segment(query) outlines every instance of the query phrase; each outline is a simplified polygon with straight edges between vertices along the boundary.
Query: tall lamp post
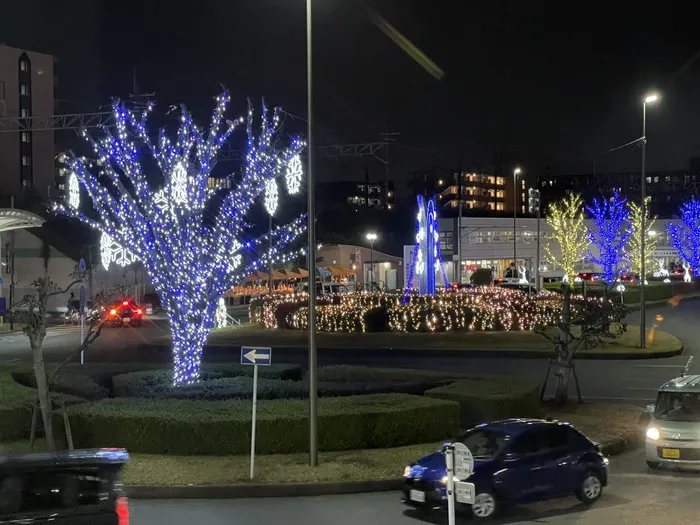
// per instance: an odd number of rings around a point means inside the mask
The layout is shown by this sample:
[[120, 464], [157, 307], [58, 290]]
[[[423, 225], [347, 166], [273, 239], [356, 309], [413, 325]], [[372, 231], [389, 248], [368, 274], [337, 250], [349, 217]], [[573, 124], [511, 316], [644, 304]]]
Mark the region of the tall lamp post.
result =
[[514, 184], [513, 193], [513, 208], [514, 206], [513, 215], [513, 255], [515, 274], [513, 277], [518, 278], [519, 276], [519, 272], [517, 264], [517, 250], [516, 235], [517, 207], [517, 175], [521, 173], [521, 169], [518, 167], [516, 167], [513, 172], [513, 180]]
[[373, 277], [373, 243], [377, 238], [377, 234], [373, 232], [368, 232], [366, 238], [370, 243], [371, 256], [370, 259], [370, 290], [372, 289]]
[[645, 348], [646, 344], [646, 326], [645, 283], [646, 268], [645, 263], [646, 255], [645, 251], [646, 245], [646, 216], [647, 212], [646, 197], [646, 178], [645, 174], [646, 164], [646, 117], [647, 105], [657, 102], [659, 98], [658, 94], [653, 93], [646, 96], [643, 103], [643, 123], [642, 146], [641, 185], [641, 205], [642, 209], [640, 229], [641, 229], [641, 235], [640, 250], [641, 254], [640, 297], [640, 348]]
[[309, 276], [308, 321], [309, 408], [309, 464], [313, 467], [318, 466], [317, 416], [317, 373], [316, 320], [315, 312], [316, 298], [315, 276], [316, 272], [315, 205], [315, 184], [313, 171], [314, 167], [312, 93], [312, 0], [306, 0], [306, 38], [307, 72], [307, 143], [308, 161], [307, 170], [308, 224], [307, 228], [308, 238], [308, 272]]

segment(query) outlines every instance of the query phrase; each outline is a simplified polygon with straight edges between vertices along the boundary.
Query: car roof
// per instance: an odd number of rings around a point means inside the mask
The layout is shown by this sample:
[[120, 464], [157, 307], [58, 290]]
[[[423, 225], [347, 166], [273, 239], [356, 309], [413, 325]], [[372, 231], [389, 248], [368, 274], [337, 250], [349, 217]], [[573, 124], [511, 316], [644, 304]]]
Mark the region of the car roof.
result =
[[663, 392], [700, 392], [700, 375], [695, 374], [693, 375], [687, 375], [675, 378], [665, 383], [659, 390]]
[[125, 449], [111, 448], [101, 449], [84, 449], [64, 451], [9, 454], [0, 454], [0, 470], [10, 467], [63, 467], [97, 465], [116, 465], [123, 464], [129, 461], [129, 454]]
[[549, 420], [529, 418], [513, 418], [511, 419], [501, 420], [482, 424], [477, 426], [476, 428], [483, 428], [503, 432], [513, 436], [518, 435], [528, 430], [535, 428], [548, 426], [552, 425], [572, 427], [567, 423], [554, 420]]

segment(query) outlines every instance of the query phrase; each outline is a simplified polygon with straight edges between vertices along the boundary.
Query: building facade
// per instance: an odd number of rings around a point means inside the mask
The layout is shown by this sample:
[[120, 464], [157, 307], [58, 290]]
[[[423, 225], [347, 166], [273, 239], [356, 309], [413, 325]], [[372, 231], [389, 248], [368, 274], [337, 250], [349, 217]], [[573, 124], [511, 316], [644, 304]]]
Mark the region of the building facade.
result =
[[335, 266], [355, 270], [355, 282], [364, 287], [372, 281], [381, 288], [386, 288], [390, 290], [404, 288], [404, 274], [403, 270], [404, 260], [400, 257], [389, 255], [376, 250], [371, 250], [370, 247], [339, 244], [329, 244], [318, 247], [316, 261], [317, 266]]
[[[14, 48], [0, 44], [0, 118], [13, 118], [30, 119], [37, 116], [49, 116], [54, 114], [54, 57], [45, 54]], [[30, 129], [0, 133], [0, 193], [3, 201], [10, 195], [18, 196], [27, 189], [32, 187], [39, 195], [46, 196], [55, 185], [54, 148], [54, 132]], [[31, 128], [31, 120], [26, 120], [27, 127]]]
[[[446, 276], [450, 283], [461, 282], [467, 284], [472, 273], [480, 268], [491, 268], [495, 278], [503, 277], [512, 262], [515, 250], [519, 267], [527, 268], [529, 274], [534, 276], [538, 258], [538, 220], [531, 218], [518, 218], [515, 237], [515, 247], [513, 240], [513, 220], [502, 218], [463, 218], [461, 226], [461, 258], [457, 254], [457, 235], [455, 231], [456, 221], [452, 219], [439, 219], [440, 243]], [[666, 229], [671, 220], [658, 219], [648, 234], [655, 237], [657, 245], [653, 254], [654, 266], [648, 270], [652, 272], [662, 269], [669, 270], [672, 264], [678, 262], [679, 254], [670, 244]], [[551, 231], [543, 218], [540, 222], [539, 240], [539, 262], [540, 278], [560, 278], [565, 274], [556, 262], [560, 255], [555, 243], [551, 244], [552, 260], [548, 258], [545, 250]], [[581, 272], [594, 272], [600, 270], [596, 265], [582, 261], [576, 269]], [[410, 258], [414, 245], [404, 246], [404, 267], [410, 264]], [[439, 276], [435, 281], [439, 284], [443, 281]], [[595, 247], [591, 245], [591, 250], [595, 253]], [[592, 222], [586, 221], [589, 228]]]

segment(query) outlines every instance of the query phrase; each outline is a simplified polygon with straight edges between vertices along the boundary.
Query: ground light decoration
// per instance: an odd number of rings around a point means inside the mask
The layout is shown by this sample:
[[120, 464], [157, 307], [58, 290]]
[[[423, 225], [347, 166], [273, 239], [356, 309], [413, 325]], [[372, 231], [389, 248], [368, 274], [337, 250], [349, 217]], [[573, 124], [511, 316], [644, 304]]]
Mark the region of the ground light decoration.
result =
[[445, 288], [450, 287], [446, 276], [440, 248], [439, 233], [436, 209], [434, 199], [425, 200], [421, 194], [417, 197], [418, 211], [416, 221], [416, 241], [413, 253], [408, 281], [406, 285], [407, 293], [413, 289], [417, 289], [420, 294], [434, 294], [436, 290], [436, 276], [439, 272], [443, 280]]
[[681, 259], [685, 262], [684, 269], [688, 266], [684, 276], [684, 280], [690, 281], [690, 269], [697, 272], [700, 267], [700, 201], [694, 198], [680, 207], [680, 215], [681, 223], [669, 223], [667, 226], [667, 231], [670, 238], [670, 245], [678, 251]]
[[604, 281], [608, 284], [613, 284], [620, 272], [625, 272], [628, 266], [627, 247], [631, 234], [629, 218], [630, 212], [626, 205], [627, 200], [621, 197], [615, 190], [610, 198], [594, 199], [592, 205], [586, 207], [593, 225], [588, 231], [588, 238], [592, 246], [596, 248], [597, 253], [589, 249], [586, 257], [587, 261], [597, 265], [601, 268]]
[[[295, 164], [304, 145], [300, 138], [290, 138], [283, 147], [279, 134], [281, 109], [277, 108], [270, 114], [264, 103], [257, 119], [250, 101], [247, 119], [226, 120], [224, 116], [230, 96], [225, 92], [217, 97], [209, 128], [198, 127], [183, 105], [174, 141], [164, 130], [152, 139], [146, 124], [153, 105], [139, 112], [133, 111], [118, 101], [113, 104], [115, 128], [97, 139], [82, 131], [97, 161], [88, 161], [69, 152], [60, 157], [70, 174], [69, 181], [75, 176], [89, 197], [93, 210], [82, 210], [73, 200], [69, 188], [68, 203], [55, 203], [55, 212], [77, 219], [107, 235], [101, 251], [102, 262], [113, 261], [118, 247], [142, 262], [169, 318], [173, 342], [173, 376], [175, 385], [194, 383], [199, 379], [202, 349], [214, 321], [218, 298], [252, 272], [271, 263], [282, 264], [300, 255], [304, 250], [291, 250], [291, 244], [305, 229], [304, 215], [257, 238], [246, 218], [257, 197], [266, 192], [268, 182], [284, 177], [290, 164]], [[208, 182], [219, 151], [239, 125], [246, 122], [247, 144], [241, 175], [222, 178], [217, 188], [209, 188]], [[259, 134], [253, 130], [254, 120], [260, 120]], [[153, 171], [162, 173], [162, 179], [154, 182]]]

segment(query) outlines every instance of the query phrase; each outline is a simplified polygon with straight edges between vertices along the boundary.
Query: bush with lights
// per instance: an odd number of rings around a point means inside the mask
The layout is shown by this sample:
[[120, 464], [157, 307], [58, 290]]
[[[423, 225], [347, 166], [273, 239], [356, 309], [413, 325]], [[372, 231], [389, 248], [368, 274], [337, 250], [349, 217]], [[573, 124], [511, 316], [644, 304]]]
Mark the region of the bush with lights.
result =
[[[301, 251], [287, 252], [290, 245], [303, 231], [306, 218], [302, 217], [256, 237], [246, 218], [259, 196], [271, 215], [277, 207], [279, 198], [278, 179], [284, 180], [289, 195], [300, 191], [302, 139], [293, 138], [283, 147], [279, 136], [281, 110], [277, 107], [270, 116], [264, 103], [259, 117], [260, 131], [255, 134], [253, 106], [249, 105], [247, 119], [226, 120], [224, 114], [230, 97], [226, 92], [216, 98], [216, 105], [208, 128], [197, 126], [189, 112], [182, 107], [176, 136], [173, 141], [163, 129], [155, 138], [146, 125], [152, 105], [136, 113], [117, 101], [113, 106], [115, 127], [101, 138], [93, 138], [83, 131], [84, 136], [92, 148], [94, 161], [68, 153], [60, 157], [68, 174], [68, 202], [54, 205], [58, 213], [77, 219], [99, 231], [141, 261], [149, 275], [170, 322], [173, 344], [173, 383], [178, 386], [198, 381], [203, 346], [213, 323], [218, 299], [253, 271], [297, 257]], [[241, 173], [221, 178], [215, 188], [210, 187], [210, 178], [219, 151], [237, 127], [246, 121], [247, 145]], [[80, 203], [81, 191], [88, 194], [92, 210]]]
[[[532, 330], [537, 326], [553, 326], [558, 323], [562, 308], [561, 294], [546, 292], [535, 295], [527, 295], [515, 290], [485, 287], [467, 290], [440, 292], [434, 295], [408, 294], [386, 292], [376, 293], [366, 292], [337, 294], [320, 298], [317, 307], [317, 330], [324, 332], [375, 332], [379, 331], [410, 332], [481, 331], [509, 331]], [[288, 328], [307, 330], [308, 309], [305, 294], [286, 295], [281, 295], [261, 300], [262, 306], [250, 307], [266, 314], [250, 317], [269, 329]], [[599, 308], [603, 313], [605, 304], [599, 299], [574, 296], [572, 300], [572, 309], [587, 308]], [[285, 316], [284, 324], [279, 322]]]

